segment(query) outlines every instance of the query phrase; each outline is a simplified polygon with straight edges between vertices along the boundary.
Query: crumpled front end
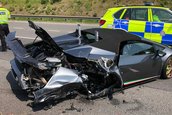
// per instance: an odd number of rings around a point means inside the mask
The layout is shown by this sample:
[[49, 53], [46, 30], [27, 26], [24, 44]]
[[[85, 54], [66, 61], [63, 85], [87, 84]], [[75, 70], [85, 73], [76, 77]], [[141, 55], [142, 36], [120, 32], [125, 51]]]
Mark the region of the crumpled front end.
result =
[[78, 46], [74, 48], [67, 49], [65, 50], [58, 46], [54, 40], [50, 37], [46, 31], [41, 28], [30, 22], [30, 24], [36, 32], [38, 36], [42, 38], [42, 41], [25, 46], [24, 46], [20, 40], [15, 38], [15, 32], [8, 34], [6, 41], [9, 47], [14, 54], [15, 58], [11, 61], [11, 65], [12, 69], [11, 70], [15, 79], [22, 88], [28, 92], [28, 96], [33, 98], [35, 103], [46, 102], [50, 100], [56, 100], [75, 94], [84, 94], [87, 98], [92, 99], [112, 94], [113, 89], [117, 87], [117, 88], [121, 88], [123, 83], [120, 74], [119, 70], [115, 62], [116, 54], [112, 52], [102, 49], [98, 48], [88, 45]]
[[65, 62], [65, 58], [64, 55], [59, 54], [59, 52], [55, 51], [52, 49], [44, 48], [46, 49], [40, 48], [44, 46], [42, 46], [32, 45], [31, 47], [27, 48], [22, 44], [20, 40], [15, 38], [15, 32], [9, 34], [7, 39], [6, 41], [13, 52], [15, 57], [10, 63], [11, 63], [11, 72], [13, 76], [23, 90], [25, 90], [28, 92], [29, 96], [34, 98], [36, 103], [43, 102], [51, 98], [62, 98], [66, 96], [75, 89], [79, 89], [82, 83], [82, 81], [78, 74], [77, 70], [75, 70], [70, 67], [68, 67], [68, 62]]
[[56, 72], [50, 79], [46, 85], [41, 89], [38, 90], [34, 92], [35, 100], [36, 103], [43, 102], [49, 99], [57, 99], [64, 98], [69, 94], [76, 90], [80, 89], [80, 88], [82, 84], [82, 80], [80, 76], [79, 78], [77, 71], [60, 67]]
[[17, 59], [13, 59], [12, 61], [11, 59], [11, 71], [14, 78], [22, 89], [27, 91], [30, 97], [31, 96], [33, 98], [35, 103], [39, 103], [44, 102], [48, 100], [55, 99], [59, 99], [64, 98], [74, 92], [75, 92], [81, 88], [82, 86], [83, 81], [82, 80], [82, 76], [79, 76], [79, 74], [77, 70], [60, 67], [61, 64], [58, 65], [58, 66], [50, 68], [47, 70], [40, 70], [36, 68], [20, 63]]

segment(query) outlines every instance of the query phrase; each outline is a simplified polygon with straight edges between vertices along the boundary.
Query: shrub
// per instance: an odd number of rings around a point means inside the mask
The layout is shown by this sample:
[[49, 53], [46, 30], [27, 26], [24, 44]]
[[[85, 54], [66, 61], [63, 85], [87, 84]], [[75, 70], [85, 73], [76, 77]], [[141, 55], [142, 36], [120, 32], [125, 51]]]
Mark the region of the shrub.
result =
[[78, 6], [82, 5], [82, 1], [81, 0], [77, 0], [74, 2], [76, 2]]
[[60, 2], [62, 0], [49, 0], [50, 2], [50, 4], [54, 4], [56, 2]]
[[97, 17], [97, 13], [95, 13], [94, 12], [93, 17]]
[[91, 9], [91, 4], [88, 0], [85, 4], [86, 11], [90, 11]]
[[26, 4], [29, 3], [29, 0], [26, 0], [25, 2]]
[[52, 9], [54, 11], [57, 9], [56, 6], [53, 6]]
[[47, 4], [49, 1], [50, 0], [41, 0], [41, 4]]
[[19, 11], [23, 11], [23, 8], [21, 7], [20, 6]]
[[52, 10], [51, 6], [49, 5], [47, 5], [46, 10], [46, 14], [51, 14]]
[[27, 4], [26, 7], [27, 8], [31, 8], [31, 4]]
[[15, 8], [11, 6], [10, 5], [9, 10], [10, 12], [14, 12], [15, 10]]

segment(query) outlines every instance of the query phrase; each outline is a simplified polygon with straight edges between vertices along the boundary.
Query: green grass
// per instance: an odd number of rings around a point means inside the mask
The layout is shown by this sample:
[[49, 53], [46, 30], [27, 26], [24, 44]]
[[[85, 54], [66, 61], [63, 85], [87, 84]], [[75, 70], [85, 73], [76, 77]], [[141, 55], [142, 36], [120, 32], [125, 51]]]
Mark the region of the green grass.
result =
[[40, 0], [1, 0], [1, 2], [3, 2], [5, 4], [23, 4], [27, 3], [38, 4], [40, 3]]
[[[54, 0], [58, 2], [56, 2], [52, 4], [49, 2], [44, 4], [40, 4], [42, 0], [1, 0], [5, 5], [6, 8], [10, 10], [12, 14], [20, 14], [39, 15], [52, 15], [79, 16], [102, 17], [105, 12], [106, 12], [108, 8], [124, 5], [143, 5], [143, 2], [146, 1], [155, 1], [156, 6], [157, 5], [163, 5], [166, 7], [172, 8], [172, 2], [169, 1], [171, 0]], [[49, 1], [51, 0], [47, 0], [45, 1]]]

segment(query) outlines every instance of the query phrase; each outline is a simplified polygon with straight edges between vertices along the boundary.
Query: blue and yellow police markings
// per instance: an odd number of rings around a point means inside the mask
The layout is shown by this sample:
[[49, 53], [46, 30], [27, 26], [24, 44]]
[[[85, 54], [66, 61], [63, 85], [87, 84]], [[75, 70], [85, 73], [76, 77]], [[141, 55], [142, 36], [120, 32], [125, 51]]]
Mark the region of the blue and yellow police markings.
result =
[[131, 20], [129, 21], [129, 25], [128, 32], [129, 32], [133, 34], [137, 35], [141, 37], [144, 37], [144, 34], [146, 26], [145, 27], [146, 23], [145, 21], [137, 21]]
[[[172, 23], [164, 23], [164, 27], [162, 32], [164, 33], [161, 33], [162, 37], [162, 44], [172, 45]], [[163, 34], [164, 34], [164, 35], [163, 36]]]
[[[146, 23], [145, 21], [139, 21], [127, 20], [123, 19], [125, 20], [114, 20], [114, 28], [117, 28], [125, 30], [131, 33], [139, 36], [144, 37], [145, 31], [146, 29], [147, 31], [146, 25], [145, 27]], [[150, 38], [149, 36], [148, 38]], [[149, 31], [150, 33], [150, 30]]]
[[128, 26], [129, 20], [121, 20], [115, 19], [114, 21], [114, 25], [113, 23], [114, 27], [112, 28], [121, 29], [128, 31]]
[[145, 38], [159, 43], [172, 45], [172, 24], [168, 23], [158, 22], [151, 22], [131, 20], [116, 20], [118, 19], [114, 20], [114, 27], [112, 28], [117, 28], [125, 30], [131, 33]]
[[159, 22], [152, 22], [151, 25], [152, 25], [151, 28], [152, 26], [151, 31], [151, 35], [150, 39], [153, 41], [160, 43], [162, 43], [162, 36], [165, 36], [161, 34], [163, 32], [164, 24], [165, 23]]

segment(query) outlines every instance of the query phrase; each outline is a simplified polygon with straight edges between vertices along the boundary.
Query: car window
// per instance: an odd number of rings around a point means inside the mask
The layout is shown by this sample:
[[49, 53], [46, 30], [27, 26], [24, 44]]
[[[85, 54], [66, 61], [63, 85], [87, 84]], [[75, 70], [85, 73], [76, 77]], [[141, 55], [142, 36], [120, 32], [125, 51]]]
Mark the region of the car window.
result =
[[135, 8], [131, 9], [132, 8], [128, 9], [127, 9], [122, 19], [136, 20], [144, 21], [148, 21], [148, 9], [146, 8]]
[[124, 45], [122, 49], [121, 55], [131, 55], [129, 56], [138, 55], [153, 54], [154, 53], [154, 49], [153, 45], [151, 45], [149, 44], [136, 41], [129, 41], [131, 42], [126, 42], [128, 43]]
[[114, 14], [114, 18], [119, 19], [120, 19], [121, 14], [123, 13], [124, 9], [123, 9], [121, 10], [120, 10]]
[[127, 9], [123, 17], [121, 18], [124, 19], [130, 20], [131, 18], [131, 9], [129, 9], [131, 8]]
[[138, 8], [140, 9], [132, 9], [131, 15], [131, 19], [134, 20], [147, 21], [148, 19], [148, 9], [144, 8], [146, 9], [142, 9]]
[[152, 8], [152, 13], [153, 21], [156, 22], [168, 22], [172, 23], [172, 12], [166, 10], [160, 9], [158, 9], [154, 8], [153, 10]]

